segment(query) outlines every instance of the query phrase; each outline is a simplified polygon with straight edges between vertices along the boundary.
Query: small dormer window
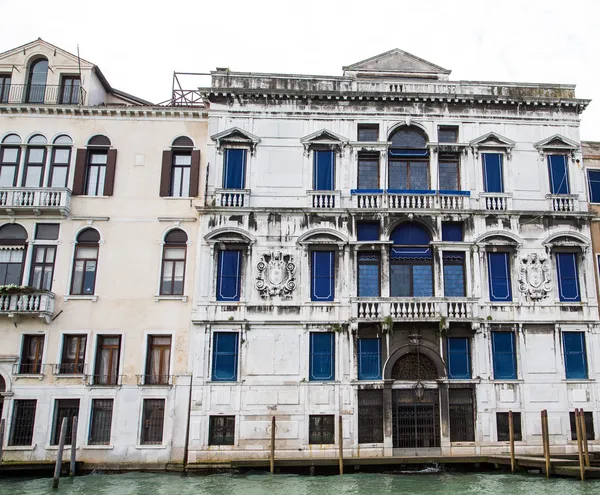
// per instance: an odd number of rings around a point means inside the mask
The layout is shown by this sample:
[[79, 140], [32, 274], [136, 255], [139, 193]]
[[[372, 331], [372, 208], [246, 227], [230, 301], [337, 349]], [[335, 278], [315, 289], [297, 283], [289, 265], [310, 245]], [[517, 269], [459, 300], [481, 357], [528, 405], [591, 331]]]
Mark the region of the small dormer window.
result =
[[60, 91], [60, 104], [79, 104], [83, 103], [82, 99], [81, 82], [79, 76], [62, 76], [62, 81]]
[[46, 85], [48, 69], [48, 60], [44, 58], [40, 58], [32, 63], [29, 70], [27, 93], [26, 101], [29, 103], [44, 103], [46, 92]]

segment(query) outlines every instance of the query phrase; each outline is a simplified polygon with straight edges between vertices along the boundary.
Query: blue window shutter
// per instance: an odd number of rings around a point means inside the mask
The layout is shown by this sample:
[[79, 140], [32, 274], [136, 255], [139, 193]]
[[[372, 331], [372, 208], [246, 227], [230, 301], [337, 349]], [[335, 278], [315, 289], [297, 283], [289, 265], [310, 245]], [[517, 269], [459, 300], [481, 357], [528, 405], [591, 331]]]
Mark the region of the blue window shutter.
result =
[[359, 253], [358, 258], [358, 297], [379, 297], [380, 293], [380, 259], [378, 253]]
[[600, 170], [588, 170], [588, 178], [589, 198], [590, 203], [600, 203]]
[[226, 149], [224, 158], [225, 162], [224, 165], [223, 188], [226, 189], [243, 189], [245, 186], [245, 173], [246, 153], [246, 149]]
[[564, 155], [548, 155], [548, 163], [551, 194], [569, 194], [569, 183], [568, 176], [567, 157]]
[[442, 241], [457, 242], [463, 242], [463, 222], [442, 222]]
[[512, 294], [510, 270], [509, 253], [503, 252], [498, 253], [488, 253], [488, 269], [490, 296], [490, 301], [512, 301]]
[[212, 381], [237, 381], [238, 344], [238, 333], [232, 332], [215, 332], [213, 336], [213, 350]]
[[219, 257], [217, 279], [217, 301], [240, 301], [240, 285], [241, 251], [236, 250], [219, 251]]
[[335, 375], [334, 369], [335, 363], [335, 349], [334, 351], [335, 336], [333, 332], [312, 332], [310, 335], [310, 367], [309, 378], [311, 381], [328, 380], [333, 380]]
[[517, 379], [515, 343], [515, 337], [514, 332], [501, 332], [493, 331], [492, 336], [493, 366], [494, 372], [494, 379]]
[[314, 190], [329, 191], [334, 190], [334, 183], [335, 155], [333, 151], [322, 151], [316, 150], [314, 153]]
[[390, 240], [392, 240], [394, 245], [428, 245], [431, 241], [431, 237], [428, 231], [420, 224], [413, 222], [405, 222], [396, 227], [390, 235]]
[[559, 292], [559, 301], [570, 302], [568, 301], [577, 302], [581, 300], [578, 279], [577, 258], [575, 253], [557, 253], [556, 257], [557, 263], [557, 268]]
[[415, 265], [412, 267], [413, 279], [413, 297], [433, 297], [433, 284], [432, 265]]
[[448, 264], [448, 262], [444, 261], [443, 269], [444, 277], [444, 297], [465, 297], [465, 283], [464, 264]]
[[585, 337], [583, 332], [563, 332], [563, 341], [566, 379], [588, 379], [587, 360], [585, 342]]
[[484, 179], [484, 188], [485, 192], [496, 193], [500, 193], [504, 192], [503, 183], [502, 155], [497, 153], [485, 153], [481, 156], [483, 157]]
[[380, 224], [377, 222], [357, 222], [357, 241], [379, 241], [380, 235]]
[[359, 357], [358, 362], [358, 376], [359, 380], [376, 380], [381, 379], [381, 340], [377, 338], [362, 338], [358, 340], [358, 353]]
[[447, 341], [448, 365], [448, 378], [453, 379], [471, 379], [470, 352], [470, 343], [469, 338], [464, 338], [448, 338]]
[[312, 251], [312, 258], [311, 294], [311, 300], [316, 301], [334, 301], [335, 295], [335, 251]]

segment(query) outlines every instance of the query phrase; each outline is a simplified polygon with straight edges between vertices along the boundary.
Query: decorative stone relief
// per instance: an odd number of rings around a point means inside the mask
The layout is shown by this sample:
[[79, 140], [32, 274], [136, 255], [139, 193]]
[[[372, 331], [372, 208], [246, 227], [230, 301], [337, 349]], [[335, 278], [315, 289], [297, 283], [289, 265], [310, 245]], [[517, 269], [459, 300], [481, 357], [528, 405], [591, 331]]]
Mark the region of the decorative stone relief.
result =
[[295, 281], [295, 276], [296, 268], [291, 255], [285, 254], [279, 251], [262, 254], [261, 259], [257, 264], [257, 269], [258, 273], [255, 285], [257, 289], [263, 298], [278, 296], [285, 298], [289, 298], [296, 286]]
[[549, 258], [545, 255], [539, 255], [536, 253], [530, 253], [528, 256], [521, 258], [519, 273], [519, 288], [530, 300], [540, 300], [548, 296], [551, 289], [550, 268]]

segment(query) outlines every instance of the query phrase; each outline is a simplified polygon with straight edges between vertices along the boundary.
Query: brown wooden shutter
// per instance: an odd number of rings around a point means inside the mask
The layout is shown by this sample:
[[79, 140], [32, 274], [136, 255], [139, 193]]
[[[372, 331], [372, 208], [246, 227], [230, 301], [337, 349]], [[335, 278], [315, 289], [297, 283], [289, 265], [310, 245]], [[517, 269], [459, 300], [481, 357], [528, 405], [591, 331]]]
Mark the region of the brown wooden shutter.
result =
[[85, 187], [86, 163], [87, 149], [77, 149], [76, 153], [76, 157], [74, 175], [73, 185], [72, 192], [73, 195], [81, 195], [85, 194]]
[[200, 150], [193, 150], [191, 157], [190, 182], [190, 187], [189, 196], [194, 197], [198, 196], [199, 187], [200, 165]]
[[162, 165], [161, 172], [160, 184], [159, 195], [162, 197], [169, 197], [170, 195], [171, 172], [173, 152], [171, 151], [163, 151]]
[[115, 178], [116, 167], [117, 149], [109, 149], [107, 152], [107, 160], [106, 171], [103, 196], [112, 196], [113, 194]]

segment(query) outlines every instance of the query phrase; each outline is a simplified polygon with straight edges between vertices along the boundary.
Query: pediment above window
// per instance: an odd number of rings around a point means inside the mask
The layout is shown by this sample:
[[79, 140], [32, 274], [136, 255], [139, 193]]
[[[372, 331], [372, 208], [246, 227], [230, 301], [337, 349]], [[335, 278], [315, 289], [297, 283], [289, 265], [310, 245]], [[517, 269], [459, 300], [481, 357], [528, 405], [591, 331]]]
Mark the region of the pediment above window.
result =
[[481, 247], [495, 247], [503, 246], [517, 248], [523, 245], [523, 239], [517, 235], [509, 231], [503, 230], [498, 230], [494, 231], [489, 231], [481, 235], [475, 240], [475, 244]]
[[341, 247], [349, 242], [347, 237], [332, 229], [315, 229], [301, 235], [298, 239], [298, 244], [303, 246], [324, 244], [329, 245], [335, 244]]
[[543, 155], [550, 152], [564, 152], [573, 155], [579, 148], [579, 144], [576, 142], [558, 134], [555, 135], [540, 141], [534, 144], [534, 147]]
[[252, 154], [254, 154], [256, 146], [261, 140], [258, 136], [252, 134], [237, 127], [234, 127], [213, 135], [212, 134], [211, 139], [216, 142], [217, 149], [219, 153], [222, 152], [222, 148], [227, 145], [240, 146], [245, 146], [250, 148]]
[[241, 229], [232, 227], [223, 227], [212, 231], [204, 237], [205, 241], [209, 244], [215, 244], [219, 243], [230, 244], [243, 244], [250, 245], [254, 244], [256, 240], [254, 236]]
[[577, 232], [567, 231], [560, 232], [556, 232], [547, 237], [541, 244], [550, 252], [558, 248], [570, 248], [568, 249], [576, 248], [584, 252], [585, 252], [590, 245], [589, 240], [584, 235]]
[[304, 147], [305, 152], [307, 155], [311, 147], [316, 146], [322, 146], [338, 152], [341, 152], [344, 147], [350, 143], [348, 139], [344, 137], [326, 129], [322, 129], [318, 131], [299, 139]]
[[469, 144], [476, 156], [477, 154], [483, 150], [494, 150], [506, 152], [508, 158], [510, 159], [511, 152], [515, 145], [515, 142], [499, 134], [492, 131], [473, 140]]

